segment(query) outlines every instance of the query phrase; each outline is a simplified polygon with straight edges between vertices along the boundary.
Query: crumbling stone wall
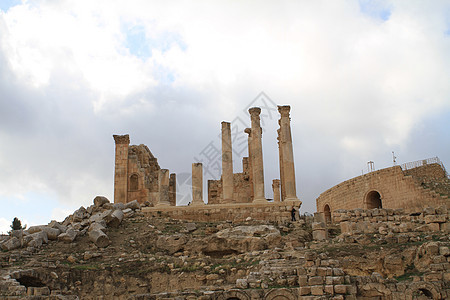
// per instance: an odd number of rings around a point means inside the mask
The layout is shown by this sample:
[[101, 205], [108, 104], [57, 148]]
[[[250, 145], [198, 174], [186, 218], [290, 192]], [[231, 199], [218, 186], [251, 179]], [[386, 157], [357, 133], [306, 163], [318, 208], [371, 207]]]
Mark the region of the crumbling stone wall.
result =
[[450, 184], [446, 176], [445, 172], [439, 164], [429, 164], [421, 167], [405, 171], [399, 166], [390, 167], [359, 176], [341, 183], [322, 193], [316, 200], [317, 211], [324, 213], [327, 220], [329, 223], [332, 212], [341, 209], [352, 209], [361, 208], [366, 209], [379, 208], [404, 209], [408, 212], [420, 211], [424, 208], [430, 206], [437, 207], [443, 205], [449, 206], [450, 203], [447, 195], [443, 193], [437, 192], [433, 189], [428, 189], [417, 180], [418, 176], [425, 176], [419, 178], [427, 178], [434, 181], [438, 180], [443, 180], [443, 184], [449, 188]]
[[[233, 197], [236, 201], [236, 203], [248, 203], [252, 202], [252, 183], [250, 179], [249, 169], [248, 162], [248, 158], [244, 156], [243, 161], [243, 172], [233, 174], [233, 185], [234, 183]], [[208, 180], [208, 204], [220, 204], [223, 198], [222, 183], [222, 179], [218, 180]]]
[[[161, 169], [156, 158], [146, 145], [129, 145], [130, 140], [128, 135], [114, 135], [116, 145], [114, 195], [114, 203], [126, 203], [135, 200], [142, 204], [148, 201], [152, 207], [157, 204], [159, 200], [159, 172]], [[169, 181], [169, 199], [170, 205], [176, 205], [176, 175], [171, 173]]]

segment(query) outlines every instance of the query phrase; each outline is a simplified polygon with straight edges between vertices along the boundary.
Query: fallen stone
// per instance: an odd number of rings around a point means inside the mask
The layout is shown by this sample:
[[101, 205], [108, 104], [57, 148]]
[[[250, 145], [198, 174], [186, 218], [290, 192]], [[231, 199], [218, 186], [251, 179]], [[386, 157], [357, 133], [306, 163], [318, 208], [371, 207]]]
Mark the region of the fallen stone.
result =
[[21, 247], [21, 244], [18, 238], [14, 237], [13, 237], [8, 240], [9, 241], [4, 242], [1, 246], [3, 250], [8, 251], [16, 249]]
[[72, 220], [74, 222], [81, 222], [83, 219], [88, 217], [90, 215], [86, 212], [88, 211], [82, 206], [80, 208], [73, 213]]
[[[103, 223], [98, 222], [94, 222], [96, 223], [92, 223], [89, 227], [88, 232], [95, 231], [95, 230], [104, 232], [105, 234], [106, 232], [106, 228]], [[104, 221], [103, 222], [104, 224]]]
[[105, 217], [105, 220], [108, 226], [114, 227], [118, 227], [122, 221], [124, 216], [124, 215], [122, 211], [123, 210], [117, 209], [112, 212], [112, 213]]
[[70, 243], [74, 241], [77, 235], [77, 231], [76, 231], [72, 229], [68, 229], [65, 233], [60, 234], [58, 237], [58, 241], [61, 241], [66, 243]]
[[107, 247], [110, 243], [109, 237], [102, 231], [100, 230], [93, 230], [89, 232], [89, 239], [97, 245], [95, 246], [102, 248]]
[[100, 207], [107, 203], [111, 203], [110, 202], [106, 197], [102, 196], [96, 196], [93, 201], [95, 207], [99, 208]]
[[140, 205], [138, 201], [136, 200], [134, 200], [125, 204], [125, 208], [129, 208], [135, 210], [136, 210], [140, 209]]
[[47, 226], [42, 226], [41, 228], [43, 232], [45, 232], [47, 234], [48, 240], [57, 240], [58, 237], [61, 232], [60, 230], [56, 228], [52, 228]]

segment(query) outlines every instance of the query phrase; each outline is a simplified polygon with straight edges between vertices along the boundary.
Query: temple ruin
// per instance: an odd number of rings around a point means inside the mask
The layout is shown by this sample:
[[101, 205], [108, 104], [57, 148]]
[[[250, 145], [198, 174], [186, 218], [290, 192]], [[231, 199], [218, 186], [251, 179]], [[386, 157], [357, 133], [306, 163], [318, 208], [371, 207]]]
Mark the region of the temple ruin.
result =
[[[270, 202], [265, 198], [264, 181], [264, 173], [262, 149], [262, 129], [260, 123], [261, 108], [257, 107], [250, 108], [251, 128], [246, 128], [244, 132], [248, 134], [248, 156], [242, 159], [243, 173], [233, 173], [233, 167], [231, 129], [231, 123], [225, 121], [221, 123], [222, 141], [222, 174], [220, 180], [208, 180], [208, 206], [217, 205], [236, 205], [246, 211], [243, 215], [252, 215], [251, 210], [260, 205], [270, 205], [284, 216], [292, 206], [300, 207], [301, 203], [296, 194], [295, 173], [291, 131], [290, 126], [290, 106], [277, 106], [280, 114], [278, 136], [280, 172], [280, 179], [274, 179], [273, 184], [274, 201]], [[136, 200], [142, 204], [146, 202], [150, 209], [154, 208], [160, 210], [176, 206], [176, 174], [169, 174], [169, 170], [160, 168], [157, 160], [146, 145], [130, 145], [129, 135], [114, 135], [116, 148], [115, 163], [114, 203], [126, 203]], [[198, 207], [204, 204], [203, 199], [203, 169], [201, 163], [195, 162], [192, 166], [192, 206]], [[280, 214], [274, 213], [273, 218], [281, 218]], [[244, 204], [253, 204], [253, 206], [241, 206]]]

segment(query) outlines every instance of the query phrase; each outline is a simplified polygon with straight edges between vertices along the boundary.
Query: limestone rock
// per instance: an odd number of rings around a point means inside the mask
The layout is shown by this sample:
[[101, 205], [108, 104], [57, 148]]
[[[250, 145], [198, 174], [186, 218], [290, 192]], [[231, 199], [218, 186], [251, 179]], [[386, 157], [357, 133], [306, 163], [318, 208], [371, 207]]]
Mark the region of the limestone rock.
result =
[[81, 222], [85, 217], [86, 219], [89, 215], [86, 209], [82, 206], [80, 208], [73, 213], [72, 220], [74, 222]]
[[106, 247], [110, 244], [110, 240], [108, 236], [101, 230], [92, 230], [90, 231], [89, 232], [89, 239], [93, 242], [99, 247], [102, 248]]
[[99, 208], [100, 207], [104, 205], [102, 204], [110, 203], [110, 202], [106, 197], [102, 196], [96, 196], [93, 201], [95, 207]]
[[165, 236], [160, 236], [156, 242], [156, 246], [161, 249], [168, 251], [171, 255], [183, 249], [187, 241], [186, 237], [184, 235], [178, 234], [179, 235]]
[[136, 200], [134, 200], [125, 204], [125, 208], [129, 208], [134, 210], [138, 210], [140, 209], [140, 205], [138, 201]]
[[103, 224], [99, 222], [94, 222], [96, 223], [93, 223], [89, 226], [88, 231], [88, 232], [95, 231], [101, 231], [105, 233], [106, 233], [106, 229], [104, 225]]
[[112, 212], [112, 213], [105, 217], [105, 220], [108, 226], [114, 227], [118, 227], [122, 221], [124, 216], [124, 215], [122, 211], [123, 210], [117, 209]]
[[8, 251], [16, 249], [21, 247], [21, 244], [18, 238], [14, 237], [12, 237], [1, 245], [2, 249], [6, 251]]
[[58, 237], [58, 241], [61, 241], [66, 243], [70, 243], [74, 241], [77, 235], [77, 231], [76, 231], [72, 229], [68, 229], [65, 233], [60, 234]]

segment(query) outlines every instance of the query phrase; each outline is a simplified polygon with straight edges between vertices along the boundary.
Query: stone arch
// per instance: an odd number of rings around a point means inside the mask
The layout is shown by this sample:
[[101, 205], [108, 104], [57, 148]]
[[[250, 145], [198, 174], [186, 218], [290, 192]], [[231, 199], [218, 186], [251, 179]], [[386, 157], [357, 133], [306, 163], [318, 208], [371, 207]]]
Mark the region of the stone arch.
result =
[[364, 205], [366, 209], [383, 208], [382, 203], [382, 196], [380, 192], [376, 190], [369, 190], [371, 191], [367, 192], [364, 198]]
[[131, 175], [129, 181], [130, 179], [130, 191], [135, 191], [139, 190], [139, 178], [138, 174], [135, 173]]
[[285, 289], [272, 289], [266, 294], [264, 299], [267, 300], [294, 300], [298, 298], [293, 294], [291, 290]]
[[230, 290], [224, 292], [218, 296], [217, 300], [249, 300], [251, 299], [249, 295], [245, 292], [240, 290]]
[[419, 297], [421, 298], [419, 299], [442, 299], [441, 294], [436, 286], [430, 283], [424, 282], [418, 282], [410, 285], [409, 289], [407, 289], [406, 294], [406, 299], [415, 299]]
[[328, 203], [326, 204], [325, 205], [323, 209], [325, 221], [326, 223], [330, 223], [332, 222], [331, 211], [330, 205]]

